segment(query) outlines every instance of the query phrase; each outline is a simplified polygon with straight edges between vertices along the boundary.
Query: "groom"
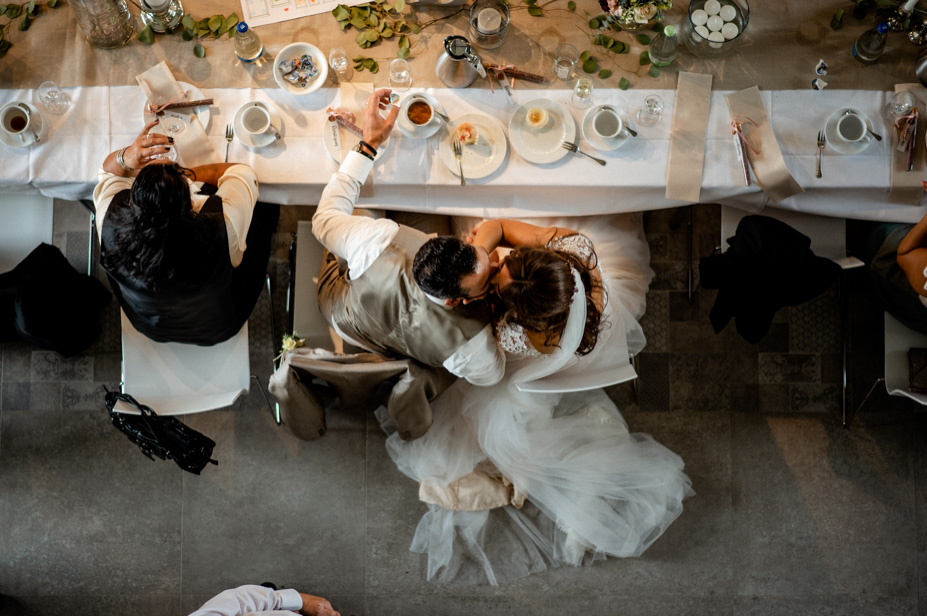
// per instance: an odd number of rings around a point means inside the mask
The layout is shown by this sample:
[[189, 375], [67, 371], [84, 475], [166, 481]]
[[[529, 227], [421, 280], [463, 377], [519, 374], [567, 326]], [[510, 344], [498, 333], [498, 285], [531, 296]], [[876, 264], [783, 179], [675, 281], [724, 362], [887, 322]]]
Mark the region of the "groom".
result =
[[[476, 385], [487, 386], [500, 382], [504, 372], [504, 355], [494, 338], [487, 308], [480, 302], [469, 305], [470, 300], [483, 298], [490, 288], [490, 279], [498, 268], [485, 251], [448, 236], [429, 241], [425, 233], [389, 220], [352, 215], [360, 186], [371, 170], [378, 148], [389, 137], [399, 112], [394, 106], [385, 120], [379, 112], [388, 105], [389, 88], [372, 93], [365, 108], [363, 140], [346, 158], [325, 189], [312, 221], [313, 233], [327, 251], [319, 277], [318, 290], [319, 309], [344, 340], [377, 353], [410, 357], [432, 367], [442, 367]], [[347, 263], [347, 269], [339, 268], [338, 257]]]

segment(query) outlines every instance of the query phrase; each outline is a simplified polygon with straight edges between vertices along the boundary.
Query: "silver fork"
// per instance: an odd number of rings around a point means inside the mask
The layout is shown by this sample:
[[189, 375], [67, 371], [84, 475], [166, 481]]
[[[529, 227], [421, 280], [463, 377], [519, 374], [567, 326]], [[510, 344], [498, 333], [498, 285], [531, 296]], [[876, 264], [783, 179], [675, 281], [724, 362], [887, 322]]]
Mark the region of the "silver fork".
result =
[[228, 163], [229, 149], [230, 145], [234, 136], [234, 132], [233, 128], [231, 124], [229, 124], [226, 129], [225, 136], [226, 142], [227, 140], [227, 145], [225, 157], [225, 162]]
[[466, 182], [462, 165], [462, 147], [459, 141], [455, 137], [452, 140], [453, 151], [456, 159], [458, 163], [459, 172], [460, 176], [460, 182], [462, 186], [466, 185]]
[[819, 152], [816, 174], [817, 179], [822, 177], [822, 158], [826, 140], [824, 130], [818, 132], [817, 145]]
[[603, 160], [592, 156], [582, 151], [578, 148], [577, 144], [565, 141], [561, 144], [563, 148], [574, 153], [578, 153], [583, 155], [593, 160], [602, 166], [605, 166], [607, 163]]

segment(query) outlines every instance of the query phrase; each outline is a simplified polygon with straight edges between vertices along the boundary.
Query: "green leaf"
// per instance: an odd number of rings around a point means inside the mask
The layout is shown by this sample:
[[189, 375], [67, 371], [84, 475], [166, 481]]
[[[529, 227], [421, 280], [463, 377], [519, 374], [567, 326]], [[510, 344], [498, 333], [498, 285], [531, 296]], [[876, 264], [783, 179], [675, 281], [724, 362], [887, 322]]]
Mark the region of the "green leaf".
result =
[[830, 26], [832, 30], [838, 30], [843, 26], [842, 22], [844, 11], [843, 9], [838, 9], [833, 16], [830, 22]]
[[585, 51], [580, 54], [579, 59], [580, 61], [584, 62], [589, 59], [590, 55], [590, 51]]
[[367, 41], [366, 36], [366, 32], [361, 32], [356, 36], [355, 40], [358, 45], [362, 47], [364, 46], [364, 45]]
[[48, 2], [46, 2], [46, 6], [50, 8], [55, 8], [58, 4], [58, 0], [48, 0]]
[[365, 68], [369, 69], [373, 69], [372, 68], [375, 63], [375, 61], [371, 58], [365, 58], [363, 62]]
[[575, 11], [576, 5], [574, 1], [570, 0], [567, 5], [568, 10], [571, 11]]
[[395, 35], [394, 30], [388, 27], [381, 32], [381, 36], [386, 39], [391, 38]]
[[19, 22], [18, 28], [20, 31], [24, 31], [28, 29], [30, 22], [30, 17], [28, 12], [24, 12]]
[[373, 43], [377, 41], [380, 37], [380, 33], [375, 30], [369, 30], [363, 33], [363, 34], [368, 42]]
[[582, 67], [585, 72], [590, 74], [594, 73], [598, 70], [598, 66], [597, 62], [594, 58], [590, 58], [583, 63]]
[[356, 63], [362, 63], [364, 59], [364, 57], [363, 56], [359, 56], [352, 59], [352, 61]]
[[610, 70], [603, 70], [599, 71], [598, 77], [603, 80], [607, 79], [612, 75], [612, 71]]
[[198, 44], [194, 46], [193, 52], [196, 57], [200, 58], [204, 58], [206, 54], [205, 53], [205, 49], [200, 45]]
[[373, 66], [369, 69], [371, 73], [375, 74], [379, 71], [379, 67], [378, 63], [374, 60], [373, 65]]
[[402, 34], [399, 39], [398, 44], [399, 50], [404, 49], [408, 50], [410, 47], [410, 41], [407, 35]]
[[409, 24], [409, 26], [413, 34], [417, 34], [421, 33], [422, 30], [419, 24], [413, 22], [413, 23]]
[[537, 0], [524, 0], [527, 5], [530, 6], [536, 6], [537, 2]]
[[614, 53], [618, 53], [623, 54], [629, 53], [630, 49], [630, 46], [622, 42], [618, 41], [615, 46], [611, 49]]
[[209, 19], [208, 18], [204, 18], [202, 19], [196, 23], [196, 27], [200, 29], [204, 28], [208, 29], [208, 23]]
[[239, 22], [237, 14], [233, 13], [227, 17], [224, 21], [221, 31], [221, 33], [227, 32], [236, 26]]
[[342, 32], [350, 25], [348, 21], [339, 21], [338, 23], [340, 31], [342, 31]]
[[213, 32], [217, 32], [222, 26], [224, 22], [223, 18], [218, 15], [214, 15], [210, 17], [207, 23], [209, 30]]
[[367, 25], [371, 27], [376, 27], [380, 24], [380, 20], [376, 14], [371, 14], [366, 20]]
[[9, 5], [6, 10], [6, 14], [10, 19], [14, 19], [18, 17], [21, 13], [22, 9], [22, 5]]
[[644, 66], [642, 65], [650, 64], [651, 62], [649, 55], [649, 51], [645, 51], [640, 54], [640, 65]]
[[619, 82], [619, 88], [622, 90], [627, 90], [630, 86], [631, 84], [629, 80], [624, 77], [622, 77]]
[[208, 28], [200, 28], [198, 27], [196, 31], [196, 35], [201, 38], [209, 35], [211, 33], [210, 32]]
[[410, 49], [408, 48], [400, 48], [397, 53], [397, 57], [404, 59], [408, 59], [410, 56]]
[[651, 66], [650, 70], [648, 71], [648, 75], [652, 77], [657, 78], [661, 75], [661, 71], [656, 67], [655, 66]]
[[29, 5], [28, 3], [28, 8], [26, 9], [29, 14], [34, 16], [37, 12], [37, 8], [34, 0], [30, 0]]
[[658, 21], [652, 25], [650, 29], [655, 32], [663, 32], [666, 25]]
[[344, 5], [339, 5], [331, 12], [334, 18], [339, 21], [346, 21], [350, 19], [350, 15], [348, 11]]
[[398, 20], [393, 23], [393, 28], [395, 32], [400, 33], [401, 33], [404, 28], [408, 28], [408, 27], [405, 22], [401, 20]]
[[352, 25], [359, 30], [366, 30], [367, 26], [366, 22], [363, 18], [359, 17], [355, 17], [350, 20], [351, 25]]
[[639, 43], [643, 45], [648, 45], [651, 43], [651, 39], [648, 35], [644, 34], [639, 34], [635, 37]]
[[183, 40], [185, 41], [189, 41], [193, 40], [194, 36], [194, 35], [191, 31], [187, 30], [183, 30], [181, 34]]
[[6, 5], [0, 4], [0, 15], [2, 15], [6, 13], [7, 7]]
[[589, 22], [589, 27], [594, 30], [599, 29], [600, 25], [600, 18], [596, 17], [592, 18]]
[[406, 6], [405, 0], [396, 0], [394, 7], [395, 12], [400, 13], [405, 9], [405, 4]]
[[147, 26], [137, 35], [137, 39], [144, 44], [149, 45], [153, 44], [154, 40], [154, 34], [152, 30], [151, 26]]
[[0, 57], [3, 57], [13, 44], [9, 40], [5, 39], [0, 39]]
[[182, 18], [181, 22], [184, 28], [192, 31], [195, 27], [195, 22], [191, 16], [191, 15], [187, 14]]
[[540, 17], [544, 14], [541, 8], [532, 6], [534, 7], [528, 7], [528, 14], [536, 17]]

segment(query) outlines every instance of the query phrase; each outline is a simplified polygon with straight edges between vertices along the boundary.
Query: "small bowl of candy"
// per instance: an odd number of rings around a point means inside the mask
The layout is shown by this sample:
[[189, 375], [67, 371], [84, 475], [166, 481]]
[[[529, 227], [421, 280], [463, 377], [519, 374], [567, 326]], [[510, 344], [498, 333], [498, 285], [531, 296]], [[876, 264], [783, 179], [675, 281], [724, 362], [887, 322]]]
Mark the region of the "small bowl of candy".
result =
[[281, 89], [296, 95], [303, 95], [316, 91], [325, 83], [328, 75], [328, 65], [326, 57], [319, 48], [311, 44], [298, 42], [286, 46], [277, 55], [274, 61], [274, 77], [277, 84]]

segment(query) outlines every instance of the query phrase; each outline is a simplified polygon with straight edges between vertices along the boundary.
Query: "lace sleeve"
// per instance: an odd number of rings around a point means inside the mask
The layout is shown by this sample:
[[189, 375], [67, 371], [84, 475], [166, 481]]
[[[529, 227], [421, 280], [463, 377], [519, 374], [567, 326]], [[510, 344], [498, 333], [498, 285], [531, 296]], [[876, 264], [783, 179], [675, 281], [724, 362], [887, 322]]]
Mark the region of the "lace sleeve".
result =
[[508, 320], [507, 314], [497, 323], [496, 330], [496, 336], [499, 344], [506, 353], [519, 356], [538, 357], [544, 355], [533, 347], [524, 330], [521, 326]]
[[584, 235], [577, 233], [556, 238], [548, 242], [547, 247], [554, 250], [558, 250], [572, 254], [577, 257], [590, 267], [597, 265], [594, 248], [592, 241]]

